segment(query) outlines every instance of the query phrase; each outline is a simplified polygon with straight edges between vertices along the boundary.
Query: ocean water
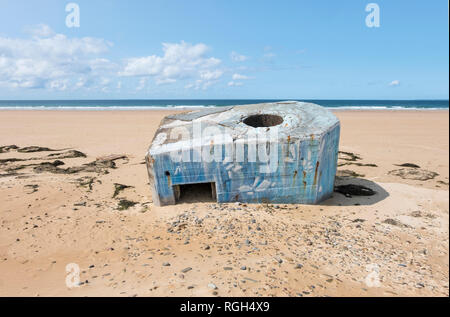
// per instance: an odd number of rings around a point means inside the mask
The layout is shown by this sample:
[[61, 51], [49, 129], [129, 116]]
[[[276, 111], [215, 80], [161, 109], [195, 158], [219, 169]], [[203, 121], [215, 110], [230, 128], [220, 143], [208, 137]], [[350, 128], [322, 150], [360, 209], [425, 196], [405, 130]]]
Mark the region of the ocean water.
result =
[[[147, 100], [0, 100], [0, 110], [4, 109], [13, 110], [44, 110], [48, 109], [55, 110], [133, 110], [156, 109], [186, 109], [208, 107], [214, 107], [260, 103], [265, 102], [269, 102], [286, 101], [275, 99], [210, 99], [212, 100], [203, 99], [199, 100], [189, 99], [184, 100], [180, 99], [174, 100], [164, 99], [160, 100], [151, 99]], [[299, 100], [298, 101], [312, 102], [331, 109], [342, 109], [405, 110], [430, 110], [449, 109], [449, 100]]]

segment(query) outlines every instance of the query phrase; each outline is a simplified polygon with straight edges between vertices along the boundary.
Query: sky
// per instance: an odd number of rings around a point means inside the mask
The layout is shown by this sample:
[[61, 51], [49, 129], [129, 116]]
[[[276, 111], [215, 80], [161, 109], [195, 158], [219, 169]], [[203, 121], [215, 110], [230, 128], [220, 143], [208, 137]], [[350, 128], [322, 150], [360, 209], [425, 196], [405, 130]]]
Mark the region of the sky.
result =
[[[315, 0], [257, 0], [142, 0], [124, 1], [0, 0], [0, 99], [449, 99], [449, 59], [448, 0], [401, 0]], [[78, 21], [75, 8], [67, 4], [75, 4], [79, 10]]]

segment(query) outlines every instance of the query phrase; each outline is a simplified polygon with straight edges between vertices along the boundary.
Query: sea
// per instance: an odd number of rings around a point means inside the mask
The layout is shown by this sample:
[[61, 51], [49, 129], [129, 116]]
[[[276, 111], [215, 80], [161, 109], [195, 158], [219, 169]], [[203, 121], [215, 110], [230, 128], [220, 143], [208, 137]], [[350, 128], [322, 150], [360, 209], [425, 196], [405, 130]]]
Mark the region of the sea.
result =
[[[173, 99], [163, 99], [159, 100], [155, 99], [124, 100], [119, 100], [0, 100], [0, 110], [133, 110], [190, 109], [210, 107], [217, 107], [235, 105], [240, 105], [270, 102], [286, 101], [286, 99]], [[331, 109], [366, 110], [436, 110], [449, 109], [449, 100], [316, 100], [288, 99], [298, 101], [311, 102], [322, 106]]]

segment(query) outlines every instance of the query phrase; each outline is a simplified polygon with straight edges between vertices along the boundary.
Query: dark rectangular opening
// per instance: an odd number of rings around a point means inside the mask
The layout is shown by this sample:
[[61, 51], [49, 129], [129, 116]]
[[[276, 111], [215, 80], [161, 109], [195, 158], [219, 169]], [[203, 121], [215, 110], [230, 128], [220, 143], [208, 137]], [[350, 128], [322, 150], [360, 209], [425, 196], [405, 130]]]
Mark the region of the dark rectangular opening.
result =
[[207, 202], [217, 202], [216, 191], [216, 187], [214, 182], [209, 182], [207, 183], [200, 183], [177, 185], [173, 186], [175, 197], [177, 203], [184, 203]]

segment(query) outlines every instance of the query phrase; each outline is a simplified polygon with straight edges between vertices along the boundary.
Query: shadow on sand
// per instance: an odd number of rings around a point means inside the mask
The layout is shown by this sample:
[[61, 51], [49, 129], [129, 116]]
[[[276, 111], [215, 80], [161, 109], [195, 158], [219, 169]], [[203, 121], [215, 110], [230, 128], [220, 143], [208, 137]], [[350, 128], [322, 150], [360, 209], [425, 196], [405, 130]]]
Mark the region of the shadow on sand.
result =
[[[389, 193], [376, 183], [368, 180], [367, 179], [343, 177], [344, 178], [337, 178], [336, 181], [335, 186], [351, 184], [365, 186], [375, 191], [375, 195], [369, 196], [362, 196], [352, 195], [351, 197], [347, 197], [343, 194], [336, 192], [332, 193], [332, 197], [318, 204], [318, 205], [329, 206], [343, 206], [366, 205], [372, 205], [383, 200], [389, 196]], [[180, 198], [178, 199], [177, 204], [184, 203], [190, 204], [193, 203], [213, 203], [217, 201], [212, 197], [210, 183], [205, 183], [203, 184], [194, 184], [181, 186]]]
[[376, 183], [366, 179], [358, 178], [337, 178], [335, 186], [351, 184], [360, 185], [367, 187], [375, 191], [375, 195], [369, 196], [358, 196], [354, 195], [350, 197], [347, 197], [343, 194], [336, 192], [333, 193], [332, 197], [320, 203], [320, 205], [329, 206], [348, 206], [361, 205], [366, 206], [375, 204], [389, 197], [389, 193]]

